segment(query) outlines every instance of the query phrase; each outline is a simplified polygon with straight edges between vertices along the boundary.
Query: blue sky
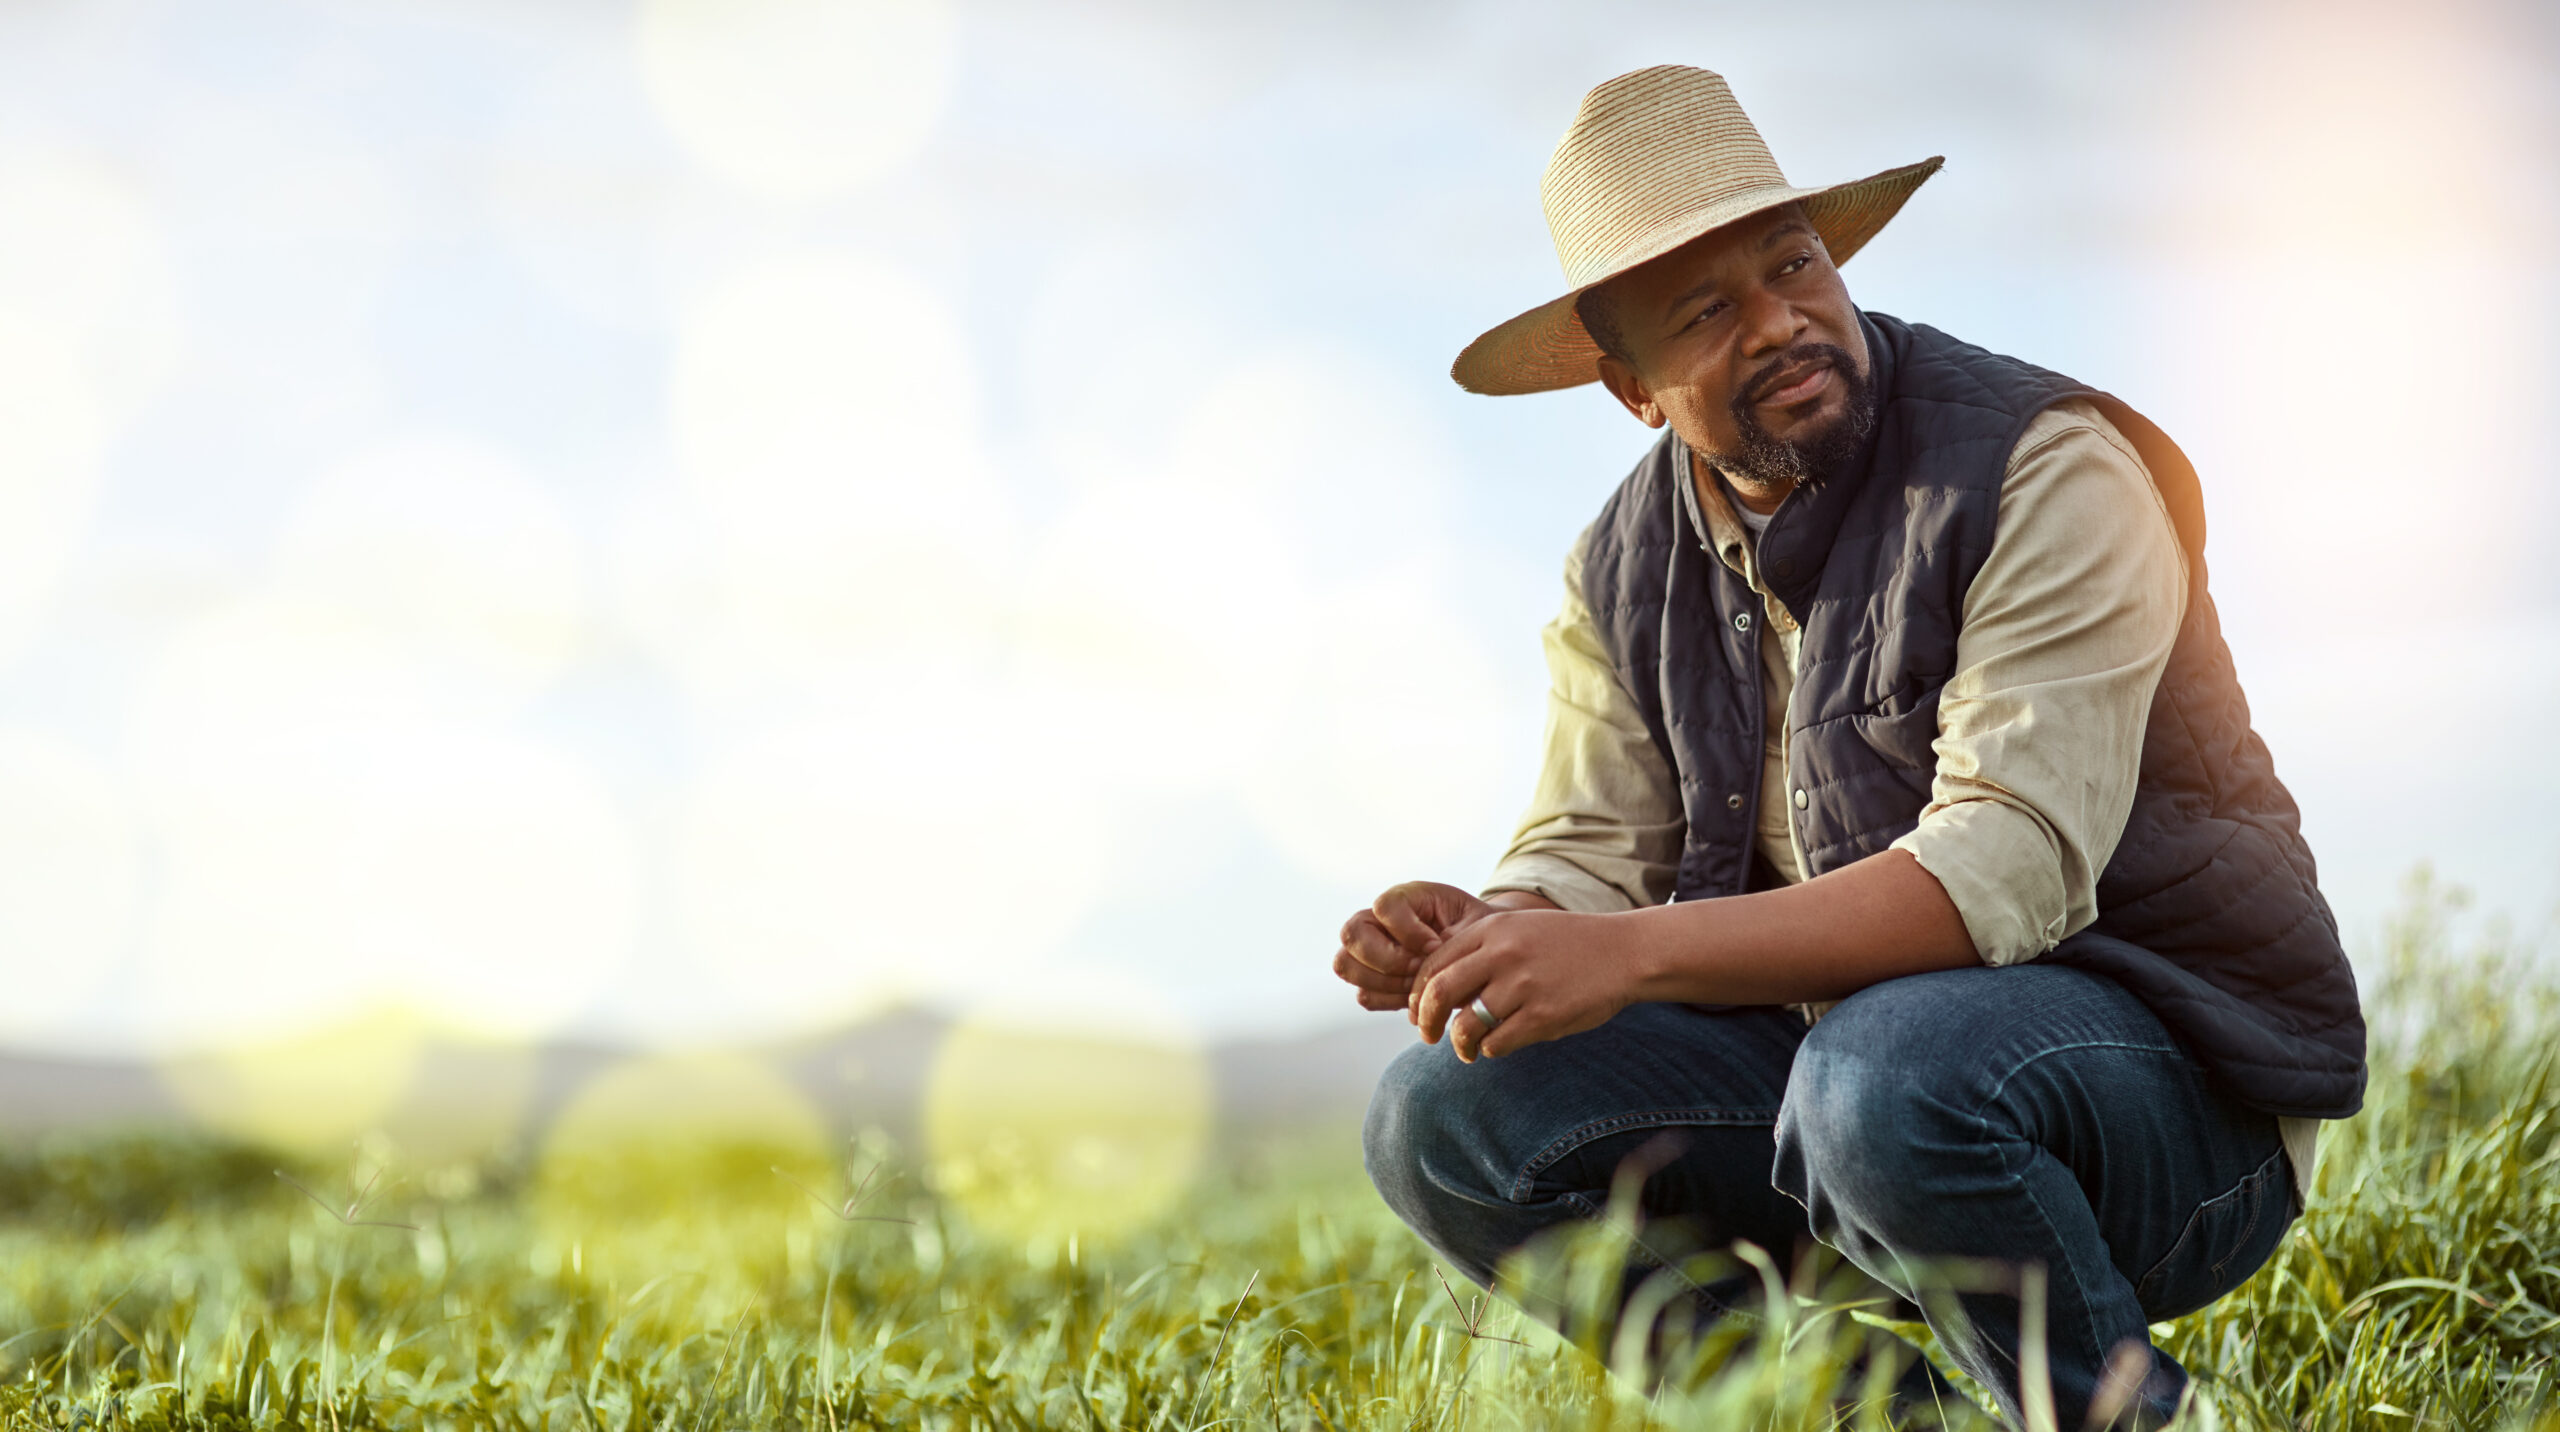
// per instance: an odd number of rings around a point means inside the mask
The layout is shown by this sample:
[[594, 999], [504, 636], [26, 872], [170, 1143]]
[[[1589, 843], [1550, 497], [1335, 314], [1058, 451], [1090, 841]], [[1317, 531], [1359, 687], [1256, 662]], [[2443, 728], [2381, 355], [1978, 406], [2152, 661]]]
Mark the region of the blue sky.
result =
[[2215, 589], [2244, 680], [2350, 931], [2368, 931], [2420, 858], [2532, 928], [2560, 896], [2558, 483], [2543, 432], [2560, 300], [2560, 48], [2547, 15], [2504, 5], [1842, 5], [1812, 25], [1737, 6], [974, 4], [962, 0], [310, 5], [57, 0], [0, 9], [0, 932], [11, 1042], [88, 1049], [167, 1047], [306, 1026], [388, 1003], [471, 1028], [680, 1042], [811, 1028], [902, 999], [1234, 1033], [1350, 1017], [1322, 966], [1341, 915], [1396, 878], [1479, 879], [1528, 789], [1561, 553], [1648, 438], [1595, 390], [1487, 401], [1445, 380], [1463, 342], [1556, 289], [1535, 178], [1581, 91], [1619, 71], [1672, 59], [1723, 71], [1796, 183], [1832, 182], [1939, 153], [1949, 166], [1846, 272], [1860, 301], [2074, 374], [2126, 397], [2181, 439], [2205, 476]]

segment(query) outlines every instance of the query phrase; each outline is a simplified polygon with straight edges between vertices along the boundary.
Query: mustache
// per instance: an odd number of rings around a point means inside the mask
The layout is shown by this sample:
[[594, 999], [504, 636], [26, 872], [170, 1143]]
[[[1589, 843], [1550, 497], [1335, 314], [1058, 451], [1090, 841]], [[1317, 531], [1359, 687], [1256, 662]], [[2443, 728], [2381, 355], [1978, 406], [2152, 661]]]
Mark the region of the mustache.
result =
[[1855, 370], [1850, 356], [1841, 346], [1825, 343], [1807, 343], [1794, 346], [1775, 356], [1749, 379], [1739, 391], [1737, 406], [1756, 403], [1769, 392], [1782, 385], [1781, 375], [1802, 376], [1791, 371], [1804, 369], [1809, 365], [1828, 365], [1842, 375], [1855, 377]]

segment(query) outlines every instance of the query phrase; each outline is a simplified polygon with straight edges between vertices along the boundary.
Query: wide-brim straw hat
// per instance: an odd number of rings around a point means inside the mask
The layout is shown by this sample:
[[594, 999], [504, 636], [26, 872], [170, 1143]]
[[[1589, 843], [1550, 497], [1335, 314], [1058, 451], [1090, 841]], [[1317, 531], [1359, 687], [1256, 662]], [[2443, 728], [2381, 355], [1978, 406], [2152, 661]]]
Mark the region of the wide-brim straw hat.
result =
[[1938, 156], [1847, 183], [1815, 188], [1791, 187], [1720, 75], [1687, 66], [1657, 66], [1608, 80], [1587, 93], [1541, 178], [1541, 200], [1570, 291], [1492, 329], [1467, 346], [1453, 365], [1452, 378], [1469, 391], [1500, 396], [1549, 391], [1596, 381], [1601, 351], [1586, 332], [1574, 307], [1581, 293], [1712, 230], [1789, 202], [1800, 202], [1835, 264], [1844, 262], [1875, 236], [1944, 160]]

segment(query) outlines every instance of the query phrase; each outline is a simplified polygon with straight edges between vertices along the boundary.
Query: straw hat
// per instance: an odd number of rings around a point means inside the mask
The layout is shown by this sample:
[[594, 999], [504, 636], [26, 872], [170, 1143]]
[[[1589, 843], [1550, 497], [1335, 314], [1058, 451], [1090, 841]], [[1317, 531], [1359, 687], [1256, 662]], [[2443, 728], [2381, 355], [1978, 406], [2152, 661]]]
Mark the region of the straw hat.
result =
[[1657, 66], [1608, 80], [1587, 93], [1541, 178], [1542, 202], [1570, 292], [1488, 331], [1460, 353], [1452, 377], [1470, 392], [1504, 395], [1549, 391], [1596, 381], [1600, 350], [1582, 326], [1574, 306], [1580, 293], [1716, 228], [1791, 201], [1800, 201], [1835, 263], [1845, 262], [1892, 218], [1915, 189], [1944, 164], [1940, 156], [1828, 188], [1792, 188], [1720, 75], [1687, 66]]

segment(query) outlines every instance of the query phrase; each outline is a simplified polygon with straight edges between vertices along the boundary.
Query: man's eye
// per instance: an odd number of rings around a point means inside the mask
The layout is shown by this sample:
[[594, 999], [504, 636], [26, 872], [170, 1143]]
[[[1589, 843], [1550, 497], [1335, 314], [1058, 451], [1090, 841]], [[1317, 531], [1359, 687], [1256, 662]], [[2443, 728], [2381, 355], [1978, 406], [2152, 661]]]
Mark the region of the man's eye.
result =
[[1718, 301], [1705, 307], [1693, 318], [1691, 326], [1695, 326], [1721, 313], [1728, 306], [1722, 301]]
[[1790, 261], [1779, 271], [1781, 276], [1790, 276], [1807, 266], [1810, 261], [1810, 255], [1800, 255]]

